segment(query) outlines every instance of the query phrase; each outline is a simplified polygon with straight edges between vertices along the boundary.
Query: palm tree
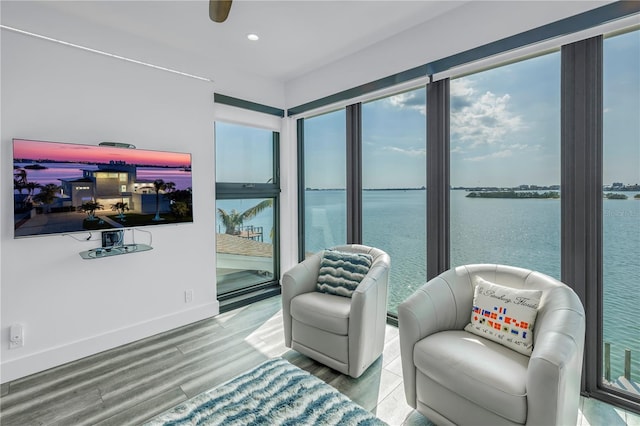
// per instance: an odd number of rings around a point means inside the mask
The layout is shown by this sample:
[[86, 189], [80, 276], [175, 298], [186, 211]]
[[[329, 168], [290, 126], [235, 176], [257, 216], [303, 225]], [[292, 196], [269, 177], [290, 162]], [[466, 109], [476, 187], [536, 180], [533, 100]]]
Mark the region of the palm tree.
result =
[[56, 193], [60, 190], [61, 187], [54, 184], [48, 184], [40, 187], [40, 192], [33, 197], [34, 200], [48, 206], [54, 202]]
[[124, 212], [129, 210], [128, 205], [129, 204], [121, 201], [111, 205], [111, 209], [119, 212], [118, 217], [121, 221], [125, 220]]
[[175, 190], [175, 182], [166, 182], [162, 179], [156, 179], [153, 183], [154, 189], [156, 193], [156, 212], [155, 217], [151, 220], [156, 221], [160, 221], [165, 219], [160, 217], [160, 191], [166, 192], [170, 192]]
[[24, 186], [28, 191], [27, 200], [31, 200], [36, 189], [39, 189], [43, 187], [38, 183], [34, 182], [27, 182]]
[[86, 212], [88, 216], [87, 220], [92, 221], [97, 220], [94, 215], [96, 210], [100, 210], [104, 208], [102, 204], [99, 203], [94, 200], [95, 201], [91, 201], [83, 203], [79, 208], [80, 211]]
[[219, 208], [217, 209], [222, 223], [225, 228], [225, 234], [236, 235], [240, 232], [238, 228], [242, 225], [244, 221], [252, 218], [267, 208], [272, 207], [273, 203], [273, 199], [267, 199], [241, 213], [234, 209], [231, 210], [231, 212], [227, 212], [223, 209]]

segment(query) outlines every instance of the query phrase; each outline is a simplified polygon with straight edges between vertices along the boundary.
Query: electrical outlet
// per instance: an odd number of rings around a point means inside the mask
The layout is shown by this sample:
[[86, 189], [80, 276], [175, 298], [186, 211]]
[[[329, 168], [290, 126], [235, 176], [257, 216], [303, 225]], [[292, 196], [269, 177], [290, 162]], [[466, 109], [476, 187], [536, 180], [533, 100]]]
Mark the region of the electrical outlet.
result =
[[13, 349], [21, 347], [24, 345], [24, 330], [22, 324], [13, 324], [10, 328], [9, 333], [10, 331], [9, 342], [9, 349]]
[[187, 289], [189, 290], [185, 290], [185, 303], [191, 303], [193, 300], [193, 290], [191, 289]]

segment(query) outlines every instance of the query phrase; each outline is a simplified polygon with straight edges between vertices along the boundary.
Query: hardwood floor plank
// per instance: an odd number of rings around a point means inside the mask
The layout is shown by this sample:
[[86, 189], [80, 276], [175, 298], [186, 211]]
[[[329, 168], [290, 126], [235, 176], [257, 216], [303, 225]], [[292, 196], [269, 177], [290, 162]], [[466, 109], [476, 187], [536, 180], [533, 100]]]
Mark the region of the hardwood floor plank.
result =
[[[0, 400], [0, 424], [14, 426], [137, 425], [196, 395], [219, 385], [269, 359], [279, 356], [323, 380], [392, 426], [434, 426], [428, 420], [410, 408], [404, 397], [398, 328], [387, 325], [383, 355], [359, 379], [353, 379], [285, 347], [282, 325], [281, 300], [278, 296], [177, 329], [169, 331], [2, 385]], [[592, 419], [601, 419], [600, 411], [612, 408], [605, 404], [591, 404], [582, 410]]]
[[0, 422], [4, 426], [22, 426], [34, 424], [40, 424], [49, 425], [57, 422], [70, 413], [73, 413], [85, 407], [102, 405], [99, 390], [95, 389], [90, 391], [76, 392], [71, 392], [56, 400], [55, 404], [43, 403], [37, 399], [33, 400], [25, 407], [7, 414], [3, 411]]
[[113, 349], [112, 356], [96, 355], [95, 362], [91, 363], [87, 358], [80, 360], [74, 365], [67, 365], [49, 370], [11, 383], [10, 395], [19, 394], [23, 389], [32, 394], [37, 392], [46, 393], [54, 392], [58, 389], [64, 389], [71, 385], [76, 386], [93, 381], [95, 377], [107, 377], [112, 374], [116, 374], [120, 369], [135, 367], [131, 360], [153, 359], [164, 356], [164, 352], [176, 350], [172, 348], [163, 349], [171, 344], [152, 342], [147, 346], [129, 345]]
[[127, 372], [135, 371], [142, 366], [153, 362], [158, 359], [164, 359], [171, 353], [179, 355], [178, 350], [170, 348], [156, 353], [148, 358], [136, 359], [139, 353], [135, 351], [131, 354], [130, 359], [119, 359], [115, 357], [111, 363], [102, 359], [97, 363], [96, 368], [87, 369], [85, 363], [80, 363], [78, 370], [75, 374], [68, 372], [62, 377], [53, 372], [51, 381], [47, 381], [47, 375], [38, 375], [37, 381], [30, 380], [32, 387], [24, 387], [24, 383], [19, 384], [17, 391], [13, 391], [13, 382], [11, 388], [11, 393], [2, 398], [2, 414], [7, 415], [26, 409], [36, 400], [40, 406], [51, 405], [56, 406], [71, 393], [80, 393], [96, 389], [100, 383], [107, 383], [115, 378], [125, 376]]
[[127, 409], [119, 411], [114, 415], [100, 421], [92, 421], [90, 424], [97, 426], [115, 426], [138, 425], [150, 419], [156, 415], [172, 408], [188, 399], [184, 392], [179, 388], [172, 388], [152, 398], [146, 400]]
[[236, 353], [234, 357], [223, 360], [219, 360], [214, 367], [203, 373], [190, 378], [181, 385], [183, 392], [190, 398], [215, 387], [249, 370], [259, 364], [269, 359], [269, 358], [260, 353], [245, 347]]
[[[162, 380], [170, 375], [175, 365], [185, 365], [185, 356], [175, 348], [171, 350], [163, 351], [162, 357], [157, 358], [150, 360], [137, 360], [135, 366], [129, 369], [123, 370], [116, 375], [110, 375], [109, 377], [101, 378], [96, 384], [101, 393], [102, 398], [105, 402], [109, 403], [113, 395], [128, 395], [130, 391], [138, 388], [142, 385], [147, 385], [151, 382]], [[132, 398], [137, 398], [133, 394]]]

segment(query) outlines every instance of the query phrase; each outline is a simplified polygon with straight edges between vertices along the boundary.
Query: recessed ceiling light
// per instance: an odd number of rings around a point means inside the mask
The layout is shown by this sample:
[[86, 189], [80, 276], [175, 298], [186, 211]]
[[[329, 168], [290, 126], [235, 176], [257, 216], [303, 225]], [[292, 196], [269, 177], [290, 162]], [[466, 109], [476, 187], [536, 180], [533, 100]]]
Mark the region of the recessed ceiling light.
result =
[[256, 41], [259, 40], [259, 36], [256, 34], [255, 34], [252, 33], [247, 35], [247, 38], [252, 41]]

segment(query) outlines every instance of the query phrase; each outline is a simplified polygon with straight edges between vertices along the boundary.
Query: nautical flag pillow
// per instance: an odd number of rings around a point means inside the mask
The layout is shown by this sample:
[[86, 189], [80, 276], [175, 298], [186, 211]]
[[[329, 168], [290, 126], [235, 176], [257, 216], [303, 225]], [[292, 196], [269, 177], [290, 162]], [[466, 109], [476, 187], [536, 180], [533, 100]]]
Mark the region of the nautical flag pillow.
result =
[[492, 283], [478, 277], [475, 289], [470, 323], [464, 329], [469, 332], [497, 342], [516, 351], [526, 355], [531, 355], [533, 348], [533, 331], [538, 308], [542, 294], [542, 290], [527, 290], [511, 288]]
[[331, 250], [324, 250], [319, 272], [317, 286], [317, 290], [321, 292], [350, 298], [358, 285], [367, 274], [372, 264], [372, 255], [361, 253], [350, 253]]

